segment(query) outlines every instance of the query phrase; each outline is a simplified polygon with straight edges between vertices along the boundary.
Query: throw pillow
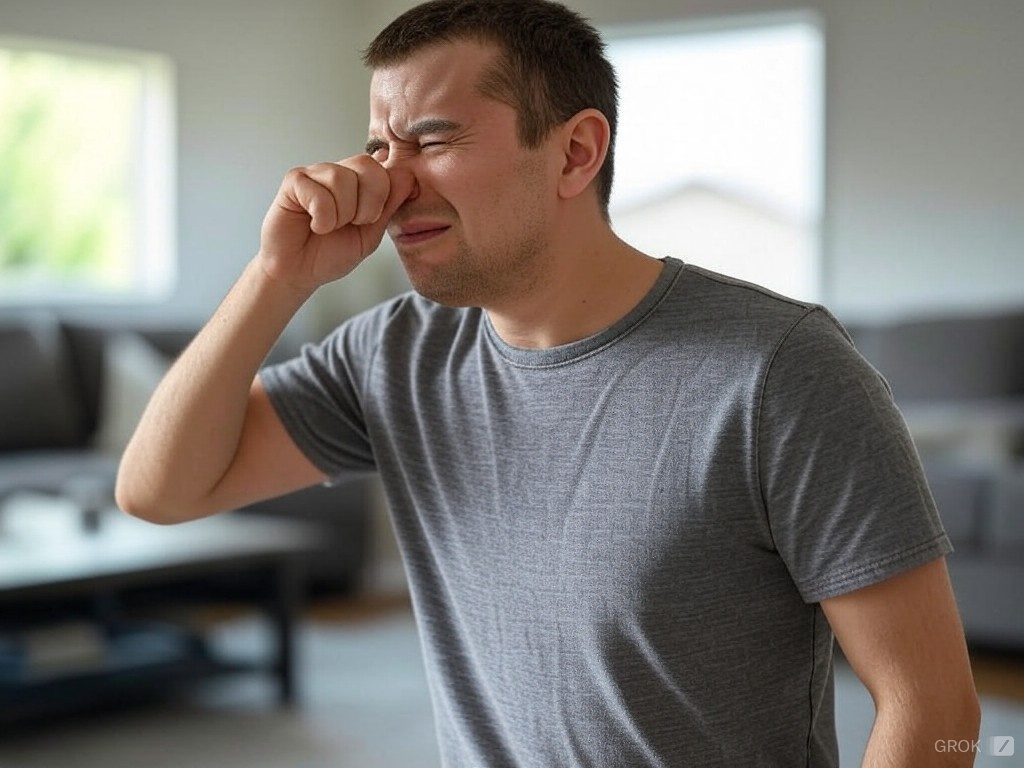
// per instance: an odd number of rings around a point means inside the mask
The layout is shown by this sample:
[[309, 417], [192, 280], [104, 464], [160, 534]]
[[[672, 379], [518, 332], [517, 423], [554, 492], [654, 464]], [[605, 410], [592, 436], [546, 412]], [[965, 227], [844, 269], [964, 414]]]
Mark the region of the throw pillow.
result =
[[170, 366], [171, 360], [162, 354], [137, 333], [126, 331], [112, 335], [105, 345], [104, 354], [103, 386], [100, 403], [100, 420], [95, 439], [95, 448], [109, 454], [118, 455], [123, 452], [151, 396]]

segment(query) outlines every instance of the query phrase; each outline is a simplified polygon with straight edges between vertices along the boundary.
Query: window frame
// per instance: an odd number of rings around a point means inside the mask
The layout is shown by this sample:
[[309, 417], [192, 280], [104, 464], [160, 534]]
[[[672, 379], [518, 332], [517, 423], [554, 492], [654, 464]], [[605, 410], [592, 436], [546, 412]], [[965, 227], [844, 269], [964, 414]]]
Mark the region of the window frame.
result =
[[130, 305], [161, 302], [172, 294], [177, 278], [177, 197], [176, 74], [172, 59], [165, 54], [122, 47], [89, 44], [49, 38], [0, 34], [0, 50], [21, 51], [107, 63], [129, 64], [138, 68], [141, 83], [140, 96], [132, 132], [136, 137], [136, 152], [129, 160], [129, 199], [131, 212], [128, 263], [130, 272], [124, 289], [105, 290], [80, 283], [43, 283], [26, 285], [15, 281], [6, 287], [0, 282], [0, 307], [90, 304]]
[[[810, 192], [816, 203], [809, 213], [813, 253], [808, 280], [813, 295], [798, 297], [819, 302], [827, 300], [827, 267], [825, 229], [827, 218], [826, 177], [826, 155], [828, 135], [827, 112], [827, 51], [828, 43], [824, 21], [820, 14], [810, 9], [794, 9], [760, 13], [686, 18], [601, 25], [601, 32], [609, 47], [619, 42], [634, 42], [645, 38], [696, 37], [734, 32], [755, 32], [772, 28], [802, 25], [815, 30], [819, 41], [816, 66], [812, 72], [810, 87], [816, 95], [811, 118], [816, 141], [811, 150], [811, 165]], [[618, 154], [616, 160], [616, 174], [619, 168]], [[613, 190], [613, 217], [615, 203]]]

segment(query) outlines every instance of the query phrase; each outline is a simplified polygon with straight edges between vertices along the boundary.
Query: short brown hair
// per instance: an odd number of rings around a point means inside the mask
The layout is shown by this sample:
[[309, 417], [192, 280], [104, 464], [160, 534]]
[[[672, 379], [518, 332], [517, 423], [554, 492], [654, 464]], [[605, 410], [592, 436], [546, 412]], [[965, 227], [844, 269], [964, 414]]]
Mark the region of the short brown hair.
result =
[[606, 220], [613, 177], [613, 153], [617, 122], [617, 83], [614, 69], [604, 54], [605, 46], [598, 32], [585, 18], [558, 3], [547, 0], [431, 0], [405, 12], [387, 26], [363, 52], [364, 64], [375, 69], [399, 63], [428, 45], [468, 39], [496, 45], [500, 52], [496, 65], [484, 75], [479, 86], [482, 94], [508, 104], [517, 110], [519, 139], [524, 146], [535, 149], [555, 128], [585, 108], [595, 108], [604, 114], [610, 125], [610, 142], [607, 156], [598, 177], [598, 198]]

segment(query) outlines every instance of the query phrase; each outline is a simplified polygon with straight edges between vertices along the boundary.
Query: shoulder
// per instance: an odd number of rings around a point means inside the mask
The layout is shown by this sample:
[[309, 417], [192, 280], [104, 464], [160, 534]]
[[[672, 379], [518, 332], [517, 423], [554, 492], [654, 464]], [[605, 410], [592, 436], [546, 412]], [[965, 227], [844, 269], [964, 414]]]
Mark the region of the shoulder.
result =
[[822, 305], [785, 296], [758, 285], [687, 264], [680, 270], [675, 282], [660, 311], [662, 332], [678, 337], [684, 328], [686, 337], [729, 358], [746, 367], [754, 366], [766, 373], [781, 352], [795, 351], [797, 356], [812, 357], [824, 349], [841, 350], [843, 355], [853, 350], [852, 342], [840, 322]]
[[[260, 374], [265, 387], [275, 399], [281, 400], [279, 393], [301, 391], [304, 398], [326, 396], [334, 403], [363, 401], [371, 390], [371, 382], [381, 373], [396, 386], [405, 386], [411, 379], [410, 372], [414, 370], [429, 373], [445, 366], [457, 339], [460, 327], [479, 327], [473, 311], [446, 308], [409, 291], [385, 301], [346, 320], [321, 340], [304, 344], [297, 355], [281, 363], [264, 367]], [[464, 338], [476, 338], [466, 333]]]
[[686, 265], [681, 272], [674, 292], [676, 300], [690, 308], [690, 312], [707, 317], [712, 320], [729, 324], [762, 327], [771, 333], [784, 334], [809, 314], [825, 310], [820, 305], [786, 296], [756, 284], [692, 265]]
[[440, 305], [413, 292], [407, 292], [385, 301], [348, 319], [334, 330], [326, 339], [327, 345], [336, 351], [347, 353], [358, 352], [373, 354], [383, 350], [394, 353], [412, 351], [443, 338], [451, 343], [452, 335], [461, 328], [480, 324], [479, 311], [471, 308], [453, 308]]

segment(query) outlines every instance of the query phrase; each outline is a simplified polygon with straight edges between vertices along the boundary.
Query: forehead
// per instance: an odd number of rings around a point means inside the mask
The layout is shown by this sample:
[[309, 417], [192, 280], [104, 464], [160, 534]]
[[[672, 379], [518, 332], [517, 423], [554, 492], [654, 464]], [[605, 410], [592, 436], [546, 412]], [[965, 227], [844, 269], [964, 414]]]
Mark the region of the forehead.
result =
[[370, 131], [380, 130], [386, 125], [399, 127], [429, 116], [434, 117], [472, 110], [474, 106], [487, 99], [478, 92], [477, 87], [486, 68], [493, 63], [498, 53], [496, 47], [472, 41], [459, 41], [433, 45], [418, 51], [400, 63], [380, 68], [373, 72], [370, 87]]

